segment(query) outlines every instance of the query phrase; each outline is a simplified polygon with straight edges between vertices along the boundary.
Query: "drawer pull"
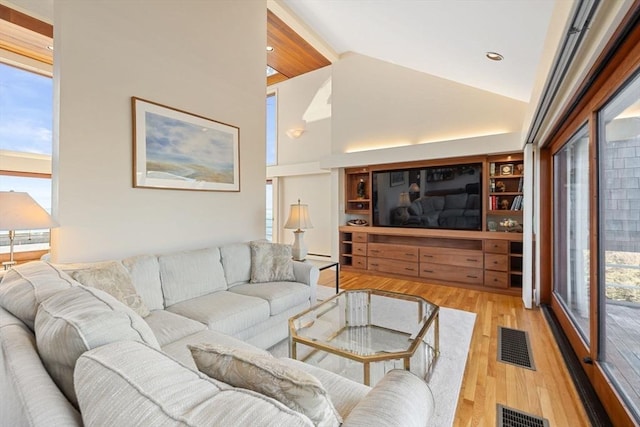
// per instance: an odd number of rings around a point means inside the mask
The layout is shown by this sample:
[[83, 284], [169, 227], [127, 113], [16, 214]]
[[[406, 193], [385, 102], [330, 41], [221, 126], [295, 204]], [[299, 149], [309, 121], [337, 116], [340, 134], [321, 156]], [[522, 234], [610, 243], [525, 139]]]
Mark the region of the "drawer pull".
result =
[[467, 258], [466, 261], [473, 262], [478, 262], [478, 261], [477, 259], [473, 259]]
[[428, 273], [432, 273], [435, 271], [431, 270], [423, 270], [423, 272]]
[[405, 267], [405, 270], [410, 271], [415, 271], [413, 268]]
[[494, 282], [498, 282], [499, 280], [496, 278], [493, 279]]
[[407, 256], [413, 257], [415, 255], [412, 253], [405, 253], [406, 257]]
[[479, 277], [471, 275], [467, 275], [467, 278], [477, 279]]
[[428, 258], [433, 258], [433, 255], [425, 255], [427, 254], [423, 255], [423, 257]]
[[493, 264], [496, 265], [500, 263], [498, 261], [494, 261]]
[[378, 267], [380, 265], [376, 263], [370, 263], [370, 265], [374, 267]]
[[370, 251], [374, 253], [378, 253], [380, 251], [375, 249], [370, 249]]

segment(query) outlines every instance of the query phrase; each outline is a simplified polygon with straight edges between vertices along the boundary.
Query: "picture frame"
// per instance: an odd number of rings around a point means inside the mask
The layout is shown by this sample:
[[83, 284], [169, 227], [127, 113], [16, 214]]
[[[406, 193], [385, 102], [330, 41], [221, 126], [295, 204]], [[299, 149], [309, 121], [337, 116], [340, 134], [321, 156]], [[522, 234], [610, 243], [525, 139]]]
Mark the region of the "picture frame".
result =
[[392, 171], [394, 172], [390, 172], [390, 186], [392, 187], [399, 186], [405, 184], [405, 173], [402, 171]]
[[133, 149], [133, 188], [146, 188], [209, 191], [240, 191], [239, 134], [238, 127], [140, 98], [132, 97]]
[[513, 175], [514, 171], [514, 165], [512, 164], [504, 164], [500, 166], [500, 175], [503, 176], [509, 175]]

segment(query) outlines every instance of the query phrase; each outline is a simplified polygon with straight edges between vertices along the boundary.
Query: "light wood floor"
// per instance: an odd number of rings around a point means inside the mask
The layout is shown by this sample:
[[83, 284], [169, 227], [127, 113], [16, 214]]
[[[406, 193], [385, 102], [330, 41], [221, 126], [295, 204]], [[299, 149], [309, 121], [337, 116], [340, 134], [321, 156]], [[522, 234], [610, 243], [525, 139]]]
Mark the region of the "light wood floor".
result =
[[[418, 295], [441, 306], [475, 312], [477, 316], [455, 418], [454, 426], [496, 426], [496, 404], [500, 404], [547, 419], [552, 427], [577, 426], [589, 426], [590, 424], [551, 332], [540, 309], [527, 310], [522, 306], [521, 298], [439, 285], [408, 281], [342, 271], [340, 275], [340, 289], [373, 288]], [[497, 361], [498, 325], [528, 331], [536, 371], [525, 369]], [[332, 286], [335, 272], [323, 271], [320, 282]]]

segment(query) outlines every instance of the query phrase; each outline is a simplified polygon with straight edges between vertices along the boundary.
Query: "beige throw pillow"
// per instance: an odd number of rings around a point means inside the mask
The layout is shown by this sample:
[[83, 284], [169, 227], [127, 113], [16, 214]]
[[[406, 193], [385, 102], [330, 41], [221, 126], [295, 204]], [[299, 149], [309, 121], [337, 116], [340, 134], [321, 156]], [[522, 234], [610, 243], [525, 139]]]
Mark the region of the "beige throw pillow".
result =
[[109, 294], [133, 310], [142, 317], [148, 316], [150, 312], [137, 292], [133, 284], [129, 273], [123, 265], [119, 262], [109, 262], [85, 269], [83, 269], [72, 272], [72, 277], [76, 280], [84, 285], [101, 290]]
[[262, 241], [250, 241], [251, 253], [251, 283], [258, 283], [278, 281], [295, 281], [295, 276], [293, 270], [292, 254], [290, 245], [273, 243]]
[[307, 373], [284, 364], [279, 360], [271, 356], [247, 350], [211, 344], [188, 345], [198, 370], [212, 378], [219, 380], [236, 387], [252, 390], [277, 400], [290, 408], [307, 416], [316, 426], [327, 427], [339, 426], [342, 420], [332, 403], [328, 394], [318, 379]]

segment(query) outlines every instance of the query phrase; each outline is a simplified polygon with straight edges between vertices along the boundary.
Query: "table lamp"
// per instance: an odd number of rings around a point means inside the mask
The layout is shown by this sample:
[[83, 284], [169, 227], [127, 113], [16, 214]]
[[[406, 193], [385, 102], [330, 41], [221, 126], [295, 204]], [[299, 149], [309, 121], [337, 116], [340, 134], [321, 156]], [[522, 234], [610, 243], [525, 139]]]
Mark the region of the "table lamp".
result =
[[3, 263], [4, 268], [8, 269], [15, 265], [14, 256], [14, 239], [16, 230], [24, 230], [45, 229], [59, 226], [51, 217], [28, 193], [24, 192], [5, 191], [0, 193], [0, 231], [9, 231], [10, 253], [10, 257], [9, 261]]
[[294, 260], [303, 261], [307, 254], [307, 249], [303, 238], [305, 229], [309, 229], [313, 228], [310, 219], [308, 211], [308, 205], [304, 204], [300, 204], [300, 200], [298, 198], [298, 203], [290, 205], [290, 210], [289, 217], [284, 227], [286, 229], [295, 229], [294, 233], [295, 239], [292, 248], [292, 255]]

